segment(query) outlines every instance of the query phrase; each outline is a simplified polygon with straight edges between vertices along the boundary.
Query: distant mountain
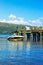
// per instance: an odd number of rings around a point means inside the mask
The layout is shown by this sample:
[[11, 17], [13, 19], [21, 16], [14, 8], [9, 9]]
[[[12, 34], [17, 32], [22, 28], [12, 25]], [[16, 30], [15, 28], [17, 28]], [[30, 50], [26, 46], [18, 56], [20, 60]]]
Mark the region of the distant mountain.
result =
[[0, 21], [0, 33], [3, 34], [12, 33], [17, 30], [19, 29], [19, 30], [26, 27], [24, 26], [26, 25], [20, 25], [14, 24], [2, 23]]

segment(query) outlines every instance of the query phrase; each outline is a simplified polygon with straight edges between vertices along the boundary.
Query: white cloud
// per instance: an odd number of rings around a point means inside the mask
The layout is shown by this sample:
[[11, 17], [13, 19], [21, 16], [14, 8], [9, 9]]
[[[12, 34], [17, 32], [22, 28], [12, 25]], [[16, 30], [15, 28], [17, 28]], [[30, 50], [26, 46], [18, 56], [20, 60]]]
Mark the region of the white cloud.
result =
[[41, 26], [42, 24], [40, 20], [41, 19], [36, 19], [38, 20], [28, 20], [28, 23], [32, 26]]
[[15, 16], [12, 14], [10, 15], [9, 16], [10, 19], [6, 20], [7, 19], [0, 20], [0, 22], [8, 23], [19, 24], [25, 25], [38, 26], [42, 26], [43, 24], [43, 22], [42, 23], [41, 20], [43, 21], [43, 18], [43, 17], [39, 18], [40, 19], [32, 20], [24, 21], [24, 18], [18, 17], [16, 20], [16, 16]]
[[[9, 16], [10, 20], [6, 22], [11, 23], [18, 24], [27, 25], [28, 25], [28, 22], [23, 20], [25, 19], [20, 17], [19, 16], [16, 20], [16, 17], [13, 15], [11, 15]], [[15, 17], [15, 18], [14, 19], [14, 17]], [[12, 20], [12, 18], [13, 18], [13, 19]]]
[[7, 20], [6, 23], [18, 24], [27, 25], [28, 25], [28, 22], [26, 21], [21, 21], [16, 19], [14, 20]]
[[21, 21], [24, 21], [24, 18], [19, 17], [17, 18]]
[[5, 19], [1, 20], [0, 18], [0, 22], [6, 22], [6, 20]]
[[16, 16], [12, 14], [10, 14], [9, 17], [11, 19], [16, 19]]

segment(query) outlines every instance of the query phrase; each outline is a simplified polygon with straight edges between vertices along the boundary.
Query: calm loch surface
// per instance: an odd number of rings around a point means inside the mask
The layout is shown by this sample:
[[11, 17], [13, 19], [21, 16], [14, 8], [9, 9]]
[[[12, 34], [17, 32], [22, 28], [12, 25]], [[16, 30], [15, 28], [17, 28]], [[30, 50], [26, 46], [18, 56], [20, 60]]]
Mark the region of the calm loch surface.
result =
[[25, 42], [27, 41], [23, 42], [20, 42], [8, 41], [7, 38], [0, 38], [0, 65], [43, 65], [43, 43], [33, 42]]

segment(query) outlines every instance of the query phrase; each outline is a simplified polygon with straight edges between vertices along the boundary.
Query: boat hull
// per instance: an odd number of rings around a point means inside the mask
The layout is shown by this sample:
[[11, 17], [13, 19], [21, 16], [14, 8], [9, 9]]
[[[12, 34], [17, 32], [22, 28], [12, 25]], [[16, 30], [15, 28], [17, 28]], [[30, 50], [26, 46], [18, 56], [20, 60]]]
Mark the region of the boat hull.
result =
[[24, 37], [9, 37], [8, 40], [11, 41], [23, 41], [24, 39]]

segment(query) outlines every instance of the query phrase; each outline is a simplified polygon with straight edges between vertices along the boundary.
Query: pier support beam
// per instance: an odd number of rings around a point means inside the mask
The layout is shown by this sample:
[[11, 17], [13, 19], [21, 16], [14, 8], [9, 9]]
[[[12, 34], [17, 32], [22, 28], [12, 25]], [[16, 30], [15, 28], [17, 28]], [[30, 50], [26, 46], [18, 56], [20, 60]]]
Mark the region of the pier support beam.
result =
[[30, 36], [30, 40], [32, 43], [33, 39], [33, 34], [31, 32]]
[[42, 42], [42, 32], [40, 32], [40, 42]]
[[24, 41], [26, 41], [26, 31], [23, 31], [24, 35]]

